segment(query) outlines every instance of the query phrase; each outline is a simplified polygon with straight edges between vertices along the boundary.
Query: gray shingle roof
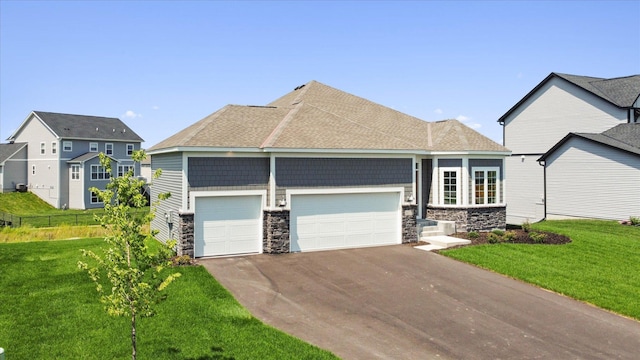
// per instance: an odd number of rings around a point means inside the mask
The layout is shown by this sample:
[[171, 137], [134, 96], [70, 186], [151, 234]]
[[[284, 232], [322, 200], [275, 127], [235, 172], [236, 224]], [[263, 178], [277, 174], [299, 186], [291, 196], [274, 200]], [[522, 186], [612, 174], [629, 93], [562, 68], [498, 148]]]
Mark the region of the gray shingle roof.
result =
[[27, 145], [27, 143], [10, 143], [8, 144], [0, 144], [0, 165], [4, 163], [7, 159], [18, 151], [23, 147]]
[[542, 156], [539, 160], [544, 160], [559, 148], [560, 146], [573, 137], [578, 137], [610, 147], [614, 148], [634, 154], [640, 155], [640, 123], [627, 123], [625, 124], [620, 124], [602, 133], [570, 133], [561, 140]]
[[93, 116], [66, 114], [37, 111], [32, 112], [39, 118], [60, 138], [87, 139], [142, 142], [145, 141], [123, 122], [117, 118], [112, 118]]
[[469, 151], [490, 151], [509, 152], [505, 148], [456, 120], [430, 123], [315, 81], [311, 81], [263, 107], [230, 105], [221, 109], [150, 148], [149, 152], [174, 147], [227, 147], [301, 149], [339, 149], [394, 150]]
[[512, 113], [546, 83], [551, 79], [557, 77], [569, 82], [621, 108], [630, 108], [640, 96], [640, 75], [634, 75], [609, 79], [603, 78], [584, 76], [556, 73], [551, 73], [541, 82], [503, 115], [497, 120], [502, 124], [511, 113]]

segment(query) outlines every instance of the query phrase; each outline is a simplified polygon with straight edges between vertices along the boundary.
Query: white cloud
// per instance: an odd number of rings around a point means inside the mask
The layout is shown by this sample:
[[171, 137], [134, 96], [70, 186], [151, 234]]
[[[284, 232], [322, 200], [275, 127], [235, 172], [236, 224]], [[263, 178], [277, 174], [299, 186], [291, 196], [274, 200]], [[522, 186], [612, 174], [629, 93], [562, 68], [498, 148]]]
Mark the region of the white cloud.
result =
[[471, 121], [472, 118], [464, 115], [459, 115], [456, 119], [472, 129], [477, 129], [481, 127], [483, 126], [480, 123], [474, 122]]
[[135, 112], [131, 110], [127, 110], [125, 113], [125, 114], [122, 115], [123, 117], [132, 119], [139, 118], [143, 117], [142, 114], [135, 113]]
[[434, 110], [434, 113], [438, 114], [442, 114], [443, 112], [443, 110], [439, 108], [438, 108]]

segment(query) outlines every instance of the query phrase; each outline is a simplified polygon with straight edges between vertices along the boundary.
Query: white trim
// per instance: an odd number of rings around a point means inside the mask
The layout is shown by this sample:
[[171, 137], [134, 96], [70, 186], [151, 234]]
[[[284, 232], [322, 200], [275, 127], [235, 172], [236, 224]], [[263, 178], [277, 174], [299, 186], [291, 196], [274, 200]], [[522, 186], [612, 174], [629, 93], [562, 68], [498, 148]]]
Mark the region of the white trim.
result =
[[[106, 150], [104, 151], [105, 155], [107, 155], [112, 156], [114, 153], [114, 144], [112, 143], [105, 143], [104, 149]], [[109, 153], [107, 149], [110, 144], [111, 148], [111, 153]]]
[[440, 195], [439, 194], [439, 174], [437, 170], [438, 168], [438, 158], [434, 158], [432, 161], [432, 166], [431, 173], [432, 177], [431, 182], [431, 187], [430, 192], [432, 195], [432, 200], [433, 204], [439, 204]]
[[[125, 145], [126, 155], [127, 156], [132, 156], [133, 152], [134, 150], [135, 152], [135, 145], [132, 143], [128, 143]], [[129, 147], [131, 147], [131, 152], [129, 152]]]
[[[72, 164], [70, 168], [71, 169], [70, 180], [73, 181], [80, 181], [81, 179], [80, 164]], [[79, 178], [74, 179], [73, 174], [74, 176], [74, 167], [76, 167], [78, 171], [77, 173], [78, 177]]]
[[195, 202], [196, 198], [203, 197], [219, 197], [242, 196], [262, 196], [261, 202], [263, 211], [267, 208], [266, 199], [267, 194], [267, 190], [231, 190], [229, 191], [191, 191], [189, 198], [189, 203], [191, 206], [190, 211], [195, 211]]
[[182, 190], [182, 195], [181, 199], [182, 199], [181, 210], [185, 210], [189, 209], [189, 205], [190, 203], [194, 210], [194, 204], [190, 202], [188, 197], [189, 193], [188, 188], [189, 185], [188, 180], [188, 153], [182, 153], [182, 178], [181, 183], [182, 187], [181, 192]]
[[[72, 152], [73, 150], [73, 142], [71, 141], [63, 141], [62, 150], [64, 152]], [[67, 151], [67, 144], [69, 145], [69, 149]]]
[[462, 169], [461, 178], [461, 183], [463, 191], [462, 192], [462, 200], [461, 204], [466, 205], [471, 204], [469, 193], [469, 187], [470, 189], [469, 182], [469, 158], [465, 156], [462, 160], [462, 164], [461, 171]]
[[276, 156], [273, 152], [270, 157], [270, 168], [268, 184], [270, 197], [269, 202], [269, 208], [276, 208], [276, 198], [275, 200], [276, 194]]
[[51, 144], [51, 155], [56, 155], [58, 154], [57, 150], [57, 146], [58, 142], [56, 141], [52, 141]]
[[[90, 142], [89, 145], [89, 152], [99, 152], [99, 143], [97, 142]], [[92, 150], [92, 145], [95, 145], [95, 150]]]
[[405, 196], [403, 187], [372, 187], [370, 188], [321, 188], [287, 189], [285, 190], [287, 205], [283, 208], [286, 210], [291, 210], [291, 196], [299, 195], [303, 195], [342, 194], [365, 193], [400, 193], [400, 206], [407, 203], [404, 202]]

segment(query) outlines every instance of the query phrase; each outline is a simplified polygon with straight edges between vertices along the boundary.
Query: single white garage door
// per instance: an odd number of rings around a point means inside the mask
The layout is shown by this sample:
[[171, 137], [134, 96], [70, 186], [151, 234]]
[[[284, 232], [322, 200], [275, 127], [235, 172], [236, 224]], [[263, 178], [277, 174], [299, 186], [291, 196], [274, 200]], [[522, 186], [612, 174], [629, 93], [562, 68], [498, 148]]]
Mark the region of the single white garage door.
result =
[[195, 202], [195, 210], [194, 219], [195, 223], [194, 234], [194, 253], [196, 257], [240, 254], [260, 252], [262, 245], [262, 196], [218, 196], [216, 197], [196, 197]]
[[295, 252], [396, 244], [401, 243], [400, 196], [398, 192], [384, 193], [323, 194], [305, 195], [291, 195], [291, 251]]

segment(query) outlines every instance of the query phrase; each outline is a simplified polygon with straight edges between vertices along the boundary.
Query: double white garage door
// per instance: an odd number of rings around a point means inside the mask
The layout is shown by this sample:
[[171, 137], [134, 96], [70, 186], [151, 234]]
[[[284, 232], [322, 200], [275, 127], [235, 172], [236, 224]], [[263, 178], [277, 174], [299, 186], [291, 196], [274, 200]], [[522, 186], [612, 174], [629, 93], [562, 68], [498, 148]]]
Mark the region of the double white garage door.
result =
[[[401, 243], [400, 192], [380, 192], [374, 193], [319, 194], [300, 194], [291, 196], [290, 228], [291, 252], [323, 250], [395, 244]], [[237, 196], [197, 197], [195, 201], [195, 257], [229, 255], [261, 252], [263, 233], [262, 196], [258, 195]]]

